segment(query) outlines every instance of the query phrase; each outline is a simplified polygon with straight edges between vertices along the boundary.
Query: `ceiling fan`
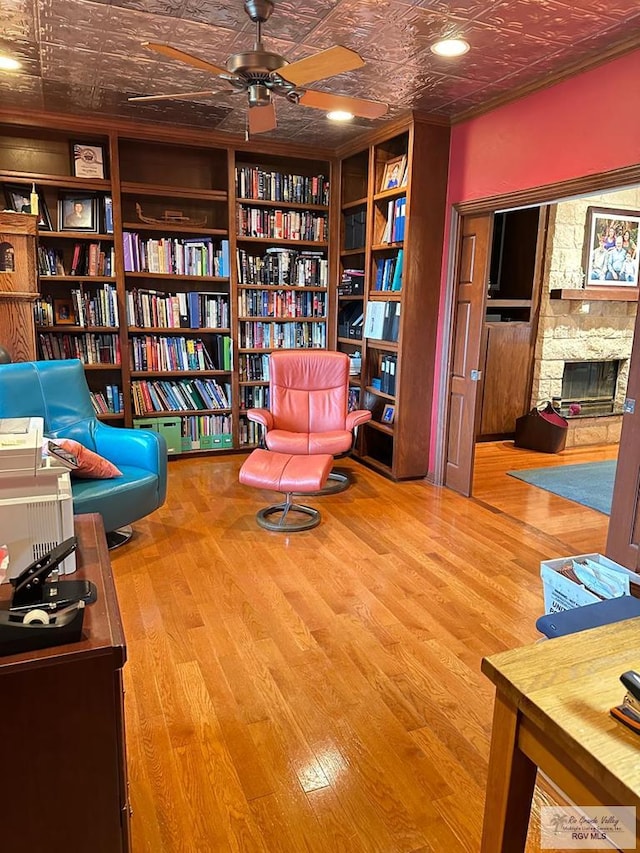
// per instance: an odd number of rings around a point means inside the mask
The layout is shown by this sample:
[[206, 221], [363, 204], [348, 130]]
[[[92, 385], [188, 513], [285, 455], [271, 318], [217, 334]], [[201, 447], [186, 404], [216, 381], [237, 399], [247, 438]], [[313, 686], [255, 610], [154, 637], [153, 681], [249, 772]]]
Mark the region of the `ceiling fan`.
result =
[[[257, 27], [255, 44], [252, 50], [235, 54], [229, 57], [225, 69], [168, 45], [144, 41], [144, 46], [155, 52], [211, 73], [227, 83], [237, 92], [247, 92], [249, 106], [247, 127], [249, 135], [274, 130], [277, 125], [272, 94], [284, 97], [290, 102], [325, 111], [340, 110], [365, 118], [379, 118], [388, 111], [387, 104], [305, 89], [306, 85], [335, 75], [362, 67], [365, 63], [357, 52], [341, 46], [335, 46], [291, 64], [282, 56], [265, 50], [262, 41], [262, 26], [270, 17], [274, 8], [273, 0], [244, 0], [245, 11]], [[127, 100], [134, 102], [146, 102], [169, 99], [179, 99], [209, 95], [214, 92], [209, 91], [131, 97]]]

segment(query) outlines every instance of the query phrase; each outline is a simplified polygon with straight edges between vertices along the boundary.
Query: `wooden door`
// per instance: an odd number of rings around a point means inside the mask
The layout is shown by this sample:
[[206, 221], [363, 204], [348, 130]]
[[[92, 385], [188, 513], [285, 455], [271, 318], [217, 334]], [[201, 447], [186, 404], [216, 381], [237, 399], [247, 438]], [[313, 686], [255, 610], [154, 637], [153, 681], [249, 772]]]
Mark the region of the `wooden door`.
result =
[[613, 499], [606, 548], [606, 556], [634, 571], [638, 570], [640, 559], [640, 310], [636, 318], [627, 389], [627, 402], [633, 406], [634, 411], [627, 411], [623, 416], [623, 421], [614, 486]]
[[480, 355], [491, 240], [492, 214], [463, 216], [460, 221], [458, 262], [456, 270], [452, 358], [450, 370], [446, 451], [445, 485], [465, 495], [471, 495], [475, 441], [476, 399], [479, 385]]

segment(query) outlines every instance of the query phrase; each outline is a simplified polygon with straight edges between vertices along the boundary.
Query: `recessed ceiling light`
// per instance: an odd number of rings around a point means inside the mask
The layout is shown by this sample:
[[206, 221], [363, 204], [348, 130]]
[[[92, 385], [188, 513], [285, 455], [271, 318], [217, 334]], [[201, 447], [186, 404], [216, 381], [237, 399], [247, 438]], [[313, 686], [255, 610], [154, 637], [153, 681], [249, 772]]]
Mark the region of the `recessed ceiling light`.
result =
[[457, 57], [462, 55], [469, 51], [470, 47], [469, 43], [462, 39], [454, 38], [439, 41], [430, 46], [432, 52], [440, 56], [449, 57]]
[[335, 110], [327, 113], [327, 117], [329, 120], [341, 122], [350, 120], [354, 118], [353, 114], [349, 112], [340, 110]]
[[21, 64], [16, 60], [9, 57], [3, 56], [0, 55], [0, 70], [16, 70], [20, 68]]

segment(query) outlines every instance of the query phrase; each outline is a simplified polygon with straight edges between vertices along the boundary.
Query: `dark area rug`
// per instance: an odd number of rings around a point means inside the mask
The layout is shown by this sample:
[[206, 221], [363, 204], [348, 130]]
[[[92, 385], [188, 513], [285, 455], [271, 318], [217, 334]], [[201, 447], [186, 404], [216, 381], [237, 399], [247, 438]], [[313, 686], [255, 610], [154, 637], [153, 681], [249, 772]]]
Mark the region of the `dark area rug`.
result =
[[610, 514], [616, 465], [616, 459], [607, 461], [511, 471], [506, 472], [511, 476], [538, 487], [606, 514]]

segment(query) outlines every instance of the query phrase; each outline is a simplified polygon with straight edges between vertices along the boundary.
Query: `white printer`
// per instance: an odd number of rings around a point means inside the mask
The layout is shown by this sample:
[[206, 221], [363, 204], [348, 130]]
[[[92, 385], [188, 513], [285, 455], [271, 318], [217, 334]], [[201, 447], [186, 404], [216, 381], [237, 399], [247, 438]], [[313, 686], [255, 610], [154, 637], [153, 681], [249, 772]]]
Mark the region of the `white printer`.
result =
[[[52, 548], [74, 535], [72, 493], [68, 470], [50, 457], [43, 458], [42, 450], [44, 427], [43, 419], [38, 417], [0, 419], [0, 548], [7, 548], [9, 561], [7, 578], [15, 577], [26, 567], [49, 552]], [[61, 572], [68, 574], [76, 569], [75, 554], [71, 554], [61, 565]]]

